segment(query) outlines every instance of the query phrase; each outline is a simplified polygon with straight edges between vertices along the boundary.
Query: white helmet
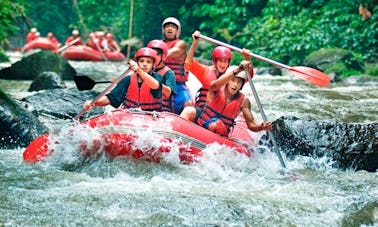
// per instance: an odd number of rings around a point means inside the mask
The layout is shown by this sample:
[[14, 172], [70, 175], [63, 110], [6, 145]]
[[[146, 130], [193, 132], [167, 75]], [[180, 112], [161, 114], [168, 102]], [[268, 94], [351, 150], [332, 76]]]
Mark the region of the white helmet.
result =
[[[247, 80], [247, 75], [245, 70], [242, 70], [242, 71], [235, 75], [235, 77], [238, 77], [244, 79], [245, 83]], [[240, 66], [233, 65], [231, 67], [230, 65], [226, 72], [232, 72]]]
[[75, 29], [75, 30], [72, 31], [72, 35], [79, 35], [79, 31]]
[[164, 25], [168, 23], [172, 23], [176, 25], [178, 27], [176, 35], [176, 38], [180, 38], [179, 37], [181, 33], [181, 25], [178, 19], [177, 19], [173, 17], [169, 17], [165, 19], [162, 24], [162, 33], [164, 30]]
[[36, 33], [37, 31], [38, 30], [34, 27], [29, 30], [33, 33]]

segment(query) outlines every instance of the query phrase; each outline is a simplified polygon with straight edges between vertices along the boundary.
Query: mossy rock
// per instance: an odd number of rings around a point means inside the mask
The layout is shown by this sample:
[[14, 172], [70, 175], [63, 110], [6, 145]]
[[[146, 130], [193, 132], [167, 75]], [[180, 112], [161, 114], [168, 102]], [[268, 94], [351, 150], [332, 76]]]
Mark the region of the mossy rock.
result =
[[352, 75], [358, 75], [364, 72], [364, 65], [363, 61], [358, 59], [349, 51], [343, 49], [333, 48], [324, 48], [312, 53], [305, 59], [304, 64], [310, 67], [318, 69], [328, 74], [334, 74], [337, 76], [344, 77]]
[[58, 54], [54, 53], [50, 51], [43, 50], [23, 58], [19, 61], [15, 63], [10, 67], [0, 70], [0, 79], [25, 80], [33, 80], [38, 77], [41, 73], [46, 72], [54, 72], [61, 76], [62, 79], [69, 80], [73, 79], [74, 75], [76, 75], [75, 69], [63, 58]]

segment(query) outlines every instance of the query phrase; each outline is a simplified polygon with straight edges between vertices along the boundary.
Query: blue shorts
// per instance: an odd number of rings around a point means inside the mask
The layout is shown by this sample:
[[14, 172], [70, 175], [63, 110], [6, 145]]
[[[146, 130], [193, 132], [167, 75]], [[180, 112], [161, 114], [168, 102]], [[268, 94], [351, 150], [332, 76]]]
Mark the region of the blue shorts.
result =
[[211, 118], [204, 123], [203, 126], [204, 128], [208, 129], [210, 124], [214, 122], [218, 123], [216, 122], [220, 121], [219, 118], [212, 117], [214, 118]]
[[192, 99], [191, 94], [189, 90], [186, 86], [185, 84], [177, 84], [176, 86], [177, 90], [177, 94], [174, 97], [174, 101], [173, 99], [174, 105], [174, 111], [176, 114], [180, 114], [183, 109], [183, 106], [186, 101], [191, 101]]

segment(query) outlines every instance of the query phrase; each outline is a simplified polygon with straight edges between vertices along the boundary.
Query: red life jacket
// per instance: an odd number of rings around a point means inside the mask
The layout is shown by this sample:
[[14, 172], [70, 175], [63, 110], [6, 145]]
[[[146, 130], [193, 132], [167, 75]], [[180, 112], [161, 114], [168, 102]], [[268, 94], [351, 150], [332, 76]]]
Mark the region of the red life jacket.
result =
[[213, 118], [217, 118], [223, 122], [227, 130], [227, 135], [230, 131], [230, 128], [233, 127], [235, 118], [238, 116], [241, 104], [245, 97], [243, 93], [239, 92], [236, 98], [227, 104], [226, 105], [225, 89], [224, 85], [218, 92], [215, 98], [212, 102], [206, 104], [204, 108], [203, 112], [200, 116], [197, 121], [199, 125], [204, 126], [205, 122]]
[[162, 111], [161, 98], [156, 98], [152, 96], [151, 91], [147, 84], [143, 82], [140, 88], [138, 82], [136, 73], [135, 73], [131, 75], [130, 79], [130, 83], [126, 93], [125, 100], [125, 108], [135, 108], [139, 107], [143, 110], [148, 111]]
[[195, 107], [198, 108], [203, 109], [206, 103], [206, 98], [208, 91], [209, 90], [211, 81], [217, 79], [217, 73], [216, 69], [214, 65], [213, 65], [209, 67], [209, 70], [207, 76], [205, 77], [206, 81], [204, 81], [201, 88], [197, 91], [195, 101]]
[[[176, 82], [179, 83], [185, 83], [187, 80], [188, 82], [188, 73], [185, 71], [184, 66], [184, 61], [180, 61], [175, 58], [167, 58], [165, 62], [166, 66], [168, 66], [175, 74]], [[170, 49], [181, 39], [174, 39], [176, 40], [168, 41], [164, 41], [167, 45], [169, 50]]]
[[[172, 102], [173, 102], [172, 98], [172, 94], [170, 97], [168, 97], [163, 94], [162, 97], [162, 111], [174, 112]], [[165, 74], [171, 69], [167, 66], [164, 66], [164, 67], [158, 70], [157, 72], [164, 78]]]

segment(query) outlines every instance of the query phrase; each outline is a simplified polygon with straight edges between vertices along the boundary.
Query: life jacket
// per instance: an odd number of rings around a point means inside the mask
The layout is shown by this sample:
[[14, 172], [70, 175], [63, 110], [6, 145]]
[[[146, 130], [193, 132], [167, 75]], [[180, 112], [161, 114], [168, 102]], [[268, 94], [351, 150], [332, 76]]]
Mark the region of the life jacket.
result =
[[[172, 94], [170, 97], [168, 97], [163, 94], [162, 97], [162, 111], [174, 112], [172, 102], [173, 102], [172, 98]], [[164, 67], [160, 69], [157, 72], [163, 77], [163, 81], [164, 79], [165, 74], [171, 69], [167, 66], [164, 66]]]
[[138, 83], [137, 74], [135, 73], [131, 75], [130, 79], [130, 83], [126, 93], [125, 100], [125, 108], [138, 108], [139, 106], [142, 110], [149, 111], [159, 111], [159, 113], [162, 109], [161, 100], [161, 98], [156, 98], [152, 96], [151, 91], [147, 84], [143, 82], [140, 88]]
[[[175, 74], [176, 82], [179, 83], [185, 83], [187, 80], [188, 82], [188, 73], [185, 71], [184, 66], [184, 61], [181, 61], [174, 58], [167, 58], [165, 62], [165, 65], [169, 67]], [[173, 47], [180, 39], [174, 39], [176, 40], [168, 41], [163, 41], [167, 44], [168, 48], [169, 49]]]
[[223, 86], [218, 92], [215, 98], [212, 102], [206, 104], [202, 113], [199, 117], [197, 121], [199, 125], [203, 126], [206, 122], [212, 118], [217, 118], [222, 121], [226, 128], [226, 134], [223, 136], [227, 136], [230, 131], [230, 128], [234, 126], [235, 120], [239, 113], [240, 107], [244, 98], [244, 94], [240, 92], [238, 93], [236, 98], [230, 102], [226, 104], [225, 89], [226, 86]]
[[[69, 36], [71, 37], [69, 37], [65, 40], [65, 44], [68, 44], [74, 40], [80, 37]], [[78, 40], [74, 43], [71, 45], [82, 45], [82, 42], [80, 38], [79, 40]]]
[[214, 65], [213, 65], [209, 67], [208, 73], [205, 78], [206, 81], [203, 81], [202, 86], [197, 92], [196, 94], [195, 103], [195, 107], [198, 108], [203, 109], [206, 103], [206, 97], [209, 90], [211, 81], [212, 81], [218, 78], [216, 69]]
[[109, 48], [111, 51], [116, 51], [117, 49], [116, 50], [116, 45], [114, 40], [107, 40]]

